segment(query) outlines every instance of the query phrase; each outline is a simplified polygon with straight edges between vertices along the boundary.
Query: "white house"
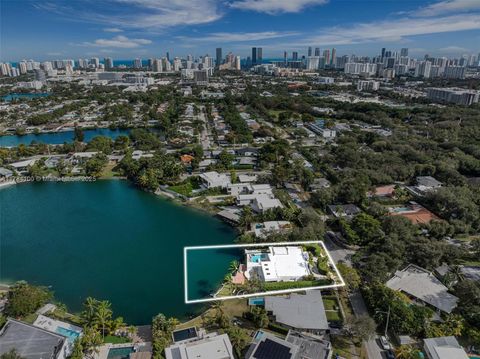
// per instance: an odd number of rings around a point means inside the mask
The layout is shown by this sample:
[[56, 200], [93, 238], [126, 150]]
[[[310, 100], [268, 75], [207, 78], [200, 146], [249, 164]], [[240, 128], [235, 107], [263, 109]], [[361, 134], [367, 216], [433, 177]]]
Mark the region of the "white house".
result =
[[276, 198], [272, 195], [264, 194], [259, 194], [261, 195], [256, 195], [251, 204], [252, 209], [256, 212], [259, 213], [263, 213], [268, 210], [276, 208], [283, 208], [281, 201]]
[[261, 252], [257, 250], [246, 250], [246, 270], [244, 274], [247, 279], [256, 278], [266, 282], [291, 281], [296, 281], [311, 274], [308, 261], [309, 257], [299, 246], [270, 246], [267, 252]]
[[200, 178], [206, 186], [208, 188], [226, 188], [231, 184], [231, 180], [229, 176], [228, 175], [223, 173], [219, 173], [215, 171], [210, 171], [212, 172], [207, 172], [200, 174]]
[[218, 335], [217, 333], [211, 333], [175, 343], [169, 347], [165, 349], [165, 353], [166, 359], [234, 359], [232, 346], [227, 334]]

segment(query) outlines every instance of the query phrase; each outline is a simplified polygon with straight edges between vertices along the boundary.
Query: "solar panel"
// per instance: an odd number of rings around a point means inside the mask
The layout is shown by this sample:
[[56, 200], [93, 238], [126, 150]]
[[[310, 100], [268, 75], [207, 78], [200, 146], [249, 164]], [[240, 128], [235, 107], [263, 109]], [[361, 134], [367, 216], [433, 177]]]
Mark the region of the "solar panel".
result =
[[267, 338], [266, 340], [261, 342], [258, 346], [254, 354], [254, 358], [259, 359], [289, 359], [293, 356], [290, 352], [290, 348]]

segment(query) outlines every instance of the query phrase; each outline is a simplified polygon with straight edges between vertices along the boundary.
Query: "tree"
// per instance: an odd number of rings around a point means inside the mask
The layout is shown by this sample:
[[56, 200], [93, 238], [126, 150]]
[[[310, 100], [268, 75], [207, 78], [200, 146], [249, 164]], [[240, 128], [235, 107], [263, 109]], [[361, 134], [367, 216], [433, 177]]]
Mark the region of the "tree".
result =
[[83, 349], [82, 340], [81, 338], [77, 338], [76, 340], [75, 338], [74, 344], [70, 358], [71, 359], [83, 359]]
[[74, 141], [83, 142], [84, 140], [84, 133], [82, 129], [80, 127], [76, 126], [75, 125], [74, 132]]
[[83, 331], [83, 335], [81, 338], [81, 342], [83, 349], [83, 353], [88, 357], [93, 359], [98, 352], [98, 348], [103, 342], [101, 335], [95, 327], [84, 326]]
[[99, 151], [104, 153], [105, 154], [109, 154], [113, 151], [112, 150], [113, 143], [111, 138], [104, 136], [96, 136], [89, 142], [87, 146], [87, 150], [94, 151]]
[[419, 359], [421, 358], [420, 354], [420, 350], [410, 345], [402, 345], [395, 350], [395, 355], [397, 359]]
[[88, 160], [85, 165], [85, 171], [88, 176], [99, 177], [100, 177], [104, 167], [107, 164], [108, 160], [105, 154], [102, 153], [98, 153], [93, 157]]
[[104, 339], [105, 335], [105, 330], [108, 322], [111, 320], [112, 316], [111, 303], [107, 301], [102, 301], [97, 304], [94, 321], [96, 325], [97, 325], [101, 328], [102, 332], [102, 336]]
[[354, 290], [359, 288], [361, 283], [361, 279], [360, 276], [357, 271], [353, 268], [352, 268], [341, 262], [340, 261], [337, 265], [337, 266], [345, 282], [348, 289], [350, 290]]
[[18, 282], [11, 287], [7, 295], [8, 300], [5, 309], [5, 315], [13, 317], [22, 317], [33, 313], [43, 305], [52, 299], [53, 295], [49, 290], [43, 287], [35, 286], [29, 284], [25, 282]]
[[23, 357], [15, 350], [17, 349], [11, 349], [11, 350], [7, 352], [0, 355], [0, 359], [23, 359]]
[[227, 333], [229, 338], [236, 353], [238, 358], [240, 358], [242, 350], [246, 347], [250, 340], [250, 337], [240, 328], [231, 326], [226, 329], [226, 333]]
[[376, 328], [376, 324], [374, 320], [370, 316], [366, 315], [362, 315], [357, 317], [351, 316], [346, 319], [344, 328], [350, 336], [359, 338], [363, 341], [371, 339], [375, 334]]
[[153, 357], [157, 359], [163, 358], [163, 353], [164, 349], [168, 346], [171, 340], [171, 336], [174, 329], [179, 323], [176, 318], [166, 318], [161, 312], [152, 319], [152, 341]]
[[381, 225], [379, 221], [370, 215], [366, 213], [362, 212], [353, 218], [351, 225], [352, 228], [356, 233], [359, 238], [360, 244], [364, 245], [381, 236]]
[[87, 297], [83, 304], [84, 309], [83, 310], [81, 314], [82, 319], [84, 320], [85, 324], [90, 325], [92, 325], [95, 318], [96, 309], [98, 304], [98, 301], [92, 297]]
[[268, 326], [269, 322], [269, 318], [267, 313], [265, 309], [257, 306], [252, 306], [250, 310], [251, 317], [256, 327], [262, 328], [266, 328]]

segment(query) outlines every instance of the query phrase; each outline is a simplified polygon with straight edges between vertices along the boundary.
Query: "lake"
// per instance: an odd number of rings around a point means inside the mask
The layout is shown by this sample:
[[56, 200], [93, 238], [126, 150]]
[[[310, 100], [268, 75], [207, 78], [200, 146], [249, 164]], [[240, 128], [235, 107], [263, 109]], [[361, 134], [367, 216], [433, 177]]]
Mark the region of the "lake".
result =
[[[32, 141], [40, 143], [50, 144], [54, 145], [73, 142], [74, 136], [74, 131], [66, 131], [64, 132], [30, 134], [22, 135], [24, 136], [12, 135], [0, 136], [0, 147], [14, 147], [21, 144], [30, 145]], [[106, 136], [114, 139], [120, 135], [124, 135], [128, 136], [130, 130], [126, 129], [114, 129], [103, 128], [97, 129], [84, 130], [84, 142], [89, 142], [94, 136]]]
[[[213, 217], [139, 190], [122, 180], [108, 180], [94, 182], [52, 183], [37, 183], [21, 184], [0, 189], [0, 283], [10, 283], [21, 279], [34, 284], [49, 286], [58, 300], [66, 304], [70, 310], [77, 312], [81, 310], [81, 303], [88, 296], [111, 301], [115, 315], [124, 317], [127, 322], [133, 324], [146, 324], [159, 312], [184, 319], [197, 312], [203, 307], [184, 304], [183, 246], [231, 244], [237, 234], [232, 228]], [[209, 264], [189, 287], [192, 296], [205, 297], [205, 288], [216, 289], [223, 279], [230, 263], [236, 255], [228, 252], [212, 256], [206, 250], [203, 262]]]

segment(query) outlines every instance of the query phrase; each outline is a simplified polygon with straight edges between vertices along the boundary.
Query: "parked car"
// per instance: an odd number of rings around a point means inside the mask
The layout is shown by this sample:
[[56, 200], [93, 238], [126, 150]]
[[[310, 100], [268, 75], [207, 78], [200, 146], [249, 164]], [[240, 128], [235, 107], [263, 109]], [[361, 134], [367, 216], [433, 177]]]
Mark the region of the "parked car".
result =
[[394, 350], [388, 350], [384, 353], [386, 353], [386, 358], [389, 359], [395, 359], [395, 355], [393, 351]]
[[379, 339], [381, 345], [384, 350], [390, 350], [392, 349], [390, 344], [386, 337], [385, 336], [381, 336]]

